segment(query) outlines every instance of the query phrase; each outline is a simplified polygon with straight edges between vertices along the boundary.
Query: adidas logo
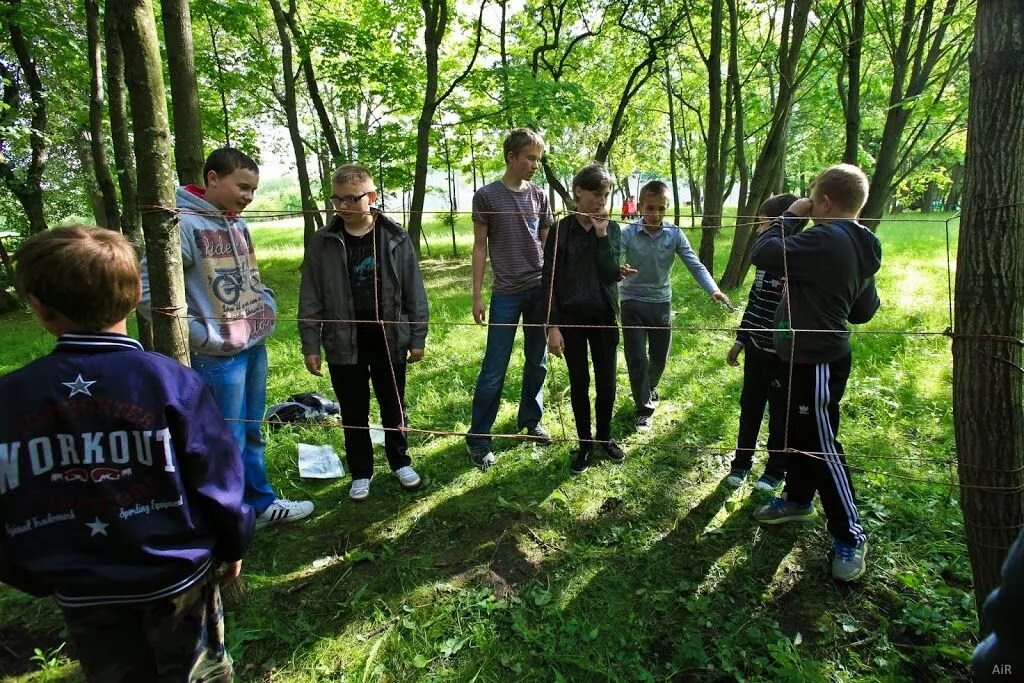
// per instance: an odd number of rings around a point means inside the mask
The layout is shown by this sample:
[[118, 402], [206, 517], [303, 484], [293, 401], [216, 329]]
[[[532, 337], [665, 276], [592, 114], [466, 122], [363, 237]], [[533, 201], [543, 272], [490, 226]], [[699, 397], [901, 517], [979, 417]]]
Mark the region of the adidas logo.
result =
[[799, 405], [798, 408], [799, 415], [800, 415], [804, 416], [809, 415], [809, 406], [805, 405]]

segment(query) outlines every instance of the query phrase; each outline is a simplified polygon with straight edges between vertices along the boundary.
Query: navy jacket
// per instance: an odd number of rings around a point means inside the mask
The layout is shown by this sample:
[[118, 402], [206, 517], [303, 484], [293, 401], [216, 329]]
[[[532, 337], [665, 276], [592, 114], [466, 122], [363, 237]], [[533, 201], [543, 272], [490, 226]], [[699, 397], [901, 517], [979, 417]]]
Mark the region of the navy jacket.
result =
[[1022, 614], [1024, 610], [1024, 530], [1010, 548], [1002, 569], [1001, 585], [991, 592], [984, 604], [984, 611], [993, 631], [976, 648], [973, 655], [973, 669], [976, 681], [1010, 681], [1024, 673], [1024, 633], [1020, 627]]
[[235, 442], [200, 375], [160, 354], [145, 352], [136, 341], [122, 335], [91, 333], [62, 335], [52, 353], [0, 379], [0, 580], [36, 596], [54, 594], [60, 606], [71, 607], [141, 602], [174, 596], [204, 577], [215, 559], [228, 562], [240, 559], [252, 538], [254, 511], [242, 503], [243, 471]]
[[[881, 264], [881, 246], [876, 236], [855, 221], [841, 220], [827, 224], [818, 224], [798, 234], [790, 234], [796, 223], [794, 215], [786, 212], [758, 237], [754, 245], [751, 260], [755, 267], [783, 275], [786, 279], [785, 290], [775, 316], [775, 350], [781, 361], [790, 362], [792, 349], [794, 362], [809, 364], [832, 362], [848, 355], [851, 351], [847, 321], [858, 324], [868, 322], [881, 305], [873, 279]], [[795, 335], [789, 332], [789, 327], [797, 331]]]

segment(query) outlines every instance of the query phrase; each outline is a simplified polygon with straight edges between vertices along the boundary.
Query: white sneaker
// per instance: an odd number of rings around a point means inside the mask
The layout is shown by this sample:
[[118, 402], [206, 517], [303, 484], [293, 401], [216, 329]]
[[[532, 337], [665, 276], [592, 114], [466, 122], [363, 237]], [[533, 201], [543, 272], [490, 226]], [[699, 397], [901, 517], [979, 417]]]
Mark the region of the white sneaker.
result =
[[416, 489], [421, 483], [421, 478], [411, 466], [405, 466], [393, 471], [394, 476], [397, 477], [402, 487], [408, 489]]
[[370, 482], [371, 480], [367, 478], [357, 479], [352, 481], [349, 494], [350, 498], [354, 500], [363, 500], [367, 498], [369, 494]]
[[284, 522], [291, 522], [300, 520], [310, 515], [314, 509], [314, 504], [310, 501], [293, 501], [277, 498], [261, 514], [257, 516], [255, 526], [257, 530], [268, 526]]

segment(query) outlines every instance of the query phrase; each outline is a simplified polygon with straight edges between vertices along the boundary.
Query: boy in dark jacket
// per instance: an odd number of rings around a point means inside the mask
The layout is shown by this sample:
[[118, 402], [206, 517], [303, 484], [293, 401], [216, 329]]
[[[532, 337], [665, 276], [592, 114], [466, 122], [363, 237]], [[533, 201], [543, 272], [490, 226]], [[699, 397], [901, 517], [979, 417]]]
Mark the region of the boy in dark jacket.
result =
[[[816, 491], [820, 494], [834, 548], [832, 575], [836, 580], [851, 581], [860, 577], [866, 569], [867, 538], [859, 518], [855, 495], [841, 444], [837, 440], [840, 416], [839, 407], [851, 369], [850, 333], [845, 323], [868, 323], [880, 305], [873, 278], [882, 261], [879, 239], [855, 221], [867, 198], [868, 182], [861, 169], [844, 163], [824, 170], [814, 182], [810, 199], [798, 199], [780, 219], [762, 231], [754, 245], [751, 261], [756, 267], [784, 275], [787, 287], [775, 315], [775, 343], [778, 358], [789, 365], [788, 448], [795, 451], [790, 458], [784, 496], [755, 511], [756, 520], [769, 524], [812, 519], [816, 514], [812, 502]], [[792, 234], [794, 218], [810, 216], [816, 224], [799, 234]]]
[[[605, 207], [613, 181], [606, 168], [599, 164], [591, 164], [580, 170], [572, 180], [578, 210], [560, 221], [544, 245], [543, 289], [547, 303], [548, 352], [565, 359], [569, 377], [571, 400], [579, 441], [579, 450], [572, 456], [571, 471], [579, 475], [589, 468], [596, 442], [612, 462], [622, 462], [624, 453], [611, 437], [610, 430], [616, 390], [618, 290], [618, 283], [622, 278], [619, 265], [620, 231], [618, 224], [610, 220]], [[590, 370], [588, 359], [588, 344], [593, 365], [596, 390], [596, 440], [592, 430], [589, 390]]]
[[321, 345], [326, 354], [332, 385], [339, 402], [344, 430], [346, 457], [352, 480], [349, 496], [355, 501], [367, 498], [373, 471], [372, 445], [369, 430], [369, 383], [373, 385], [385, 429], [385, 453], [391, 470], [404, 488], [413, 489], [422, 483], [408, 456], [404, 399], [407, 363], [422, 360], [427, 332], [428, 304], [413, 244], [407, 233], [397, 224], [370, 207], [378, 198], [368, 169], [352, 163], [341, 167], [332, 175], [332, 203], [337, 214], [331, 224], [317, 232], [310, 241], [302, 267], [299, 303], [299, 328], [305, 365], [309, 372], [321, 377]]
[[126, 334], [126, 317], [141, 299], [140, 272], [132, 246], [119, 234], [99, 228], [72, 226], [51, 229], [27, 239], [16, 252], [16, 278], [42, 325], [59, 338], [53, 352], [0, 379], [0, 580], [36, 596], [53, 595], [64, 614], [72, 642], [89, 681], [232, 681], [232, 666], [224, 646], [223, 616], [215, 567], [224, 562], [226, 578], [236, 577], [254, 529], [254, 511], [243, 503], [243, 469], [235, 441], [201, 375], [166, 357], [146, 351]]

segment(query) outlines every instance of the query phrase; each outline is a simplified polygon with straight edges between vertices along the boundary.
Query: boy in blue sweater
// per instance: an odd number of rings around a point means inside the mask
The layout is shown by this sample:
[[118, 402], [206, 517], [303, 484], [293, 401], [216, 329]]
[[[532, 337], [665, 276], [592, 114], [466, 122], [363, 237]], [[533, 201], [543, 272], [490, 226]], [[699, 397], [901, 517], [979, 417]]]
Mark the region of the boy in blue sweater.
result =
[[51, 229], [27, 239], [16, 252], [16, 279], [44, 328], [59, 338], [53, 352], [0, 379], [0, 581], [36, 596], [53, 596], [63, 612], [72, 643], [89, 681], [232, 681], [232, 666], [224, 644], [223, 614], [215, 571], [220, 564], [227, 580], [237, 576], [254, 528], [254, 511], [243, 503], [243, 471], [236, 444], [201, 376], [162, 355], [147, 352], [126, 334], [126, 318], [141, 298], [140, 275], [133, 248], [120, 234], [99, 228], [71, 226]]

